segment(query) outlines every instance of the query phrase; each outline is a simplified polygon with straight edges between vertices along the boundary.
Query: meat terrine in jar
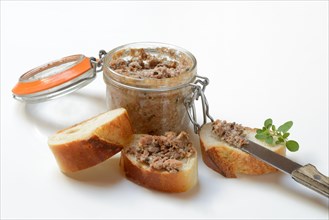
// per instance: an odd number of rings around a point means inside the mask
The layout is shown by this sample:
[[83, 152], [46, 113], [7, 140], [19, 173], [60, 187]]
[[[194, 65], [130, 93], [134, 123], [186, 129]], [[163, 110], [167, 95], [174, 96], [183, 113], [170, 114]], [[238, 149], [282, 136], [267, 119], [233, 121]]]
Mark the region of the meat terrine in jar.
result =
[[171, 45], [159, 43], [132, 43], [115, 48], [106, 54], [103, 64], [104, 79], [107, 88], [106, 95], [107, 107], [111, 109], [122, 107], [127, 110], [134, 129], [136, 133], [159, 135], [163, 134], [168, 131], [178, 132], [187, 130], [190, 124], [190, 120], [184, 102], [185, 98], [192, 95], [192, 87], [189, 85], [194, 82], [196, 78], [197, 66], [196, 59], [191, 53], [184, 49]]

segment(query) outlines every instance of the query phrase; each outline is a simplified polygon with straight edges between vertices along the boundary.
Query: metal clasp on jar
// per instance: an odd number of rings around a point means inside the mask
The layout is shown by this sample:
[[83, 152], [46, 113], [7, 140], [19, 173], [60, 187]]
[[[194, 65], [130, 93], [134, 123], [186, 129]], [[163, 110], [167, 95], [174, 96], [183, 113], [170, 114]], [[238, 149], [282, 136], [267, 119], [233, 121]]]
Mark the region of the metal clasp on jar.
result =
[[[215, 120], [210, 116], [209, 111], [209, 106], [208, 102], [204, 93], [207, 85], [209, 84], [209, 79], [206, 77], [201, 76], [197, 75], [196, 78], [195, 82], [188, 85], [192, 87], [192, 94], [184, 100], [184, 102], [189, 118], [192, 123], [194, 127], [194, 132], [197, 134], [202, 125], [206, 124], [207, 123], [207, 119], [208, 117], [212, 123]], [[201, 97], [202, 110], [203, 116], [203, 122], [201, 126], [197, 121], [197, 117], [195, 104], [195, 100], [197, 100]]]
[[104, 58], [107, 53], [105, 50], [100, 50], [99, 53], [99, 59], [97, 59], [94, 57], [90, 57], [90, 61], [93, 67], [94, 72], [95, 74], [99, 72], [103, 71], [103, 62]]
[[[185, 98], [184, 103], [185, 106], [188, 114], [188, 116], [194, 127], [194, 131], [197, 135], [201, 126], [203, 125], [207, 123], [207, 119], [208, 117], [212, 123], [215, 120], [210, 116], [209, 111], [209, 105], [206, 97], [204, 93], [207, 85], [209, 84], [209, 78], [197, 75], [196, 76], [196, 80], [192, 83], [187, 84], [187, 85], [192, 87], [192, 91], [191, 95]], [[100, 50], [99, 53], [99, 59], [93, 58], [95, 57], [90, 57], [90, 60], [93, 67], [94, 74], [103, 71], [103, 64], [104, 58], [107, 53], [105, 50]], [[198, 101], [201, 96], [201, 98], [203, 121], [202, 125], [197, 122], [197, 116], [196, 112], [195, 101]], [[182, 85], [174, 88], [172, 89], [182, 88], [186, 86], [186, 85]]]

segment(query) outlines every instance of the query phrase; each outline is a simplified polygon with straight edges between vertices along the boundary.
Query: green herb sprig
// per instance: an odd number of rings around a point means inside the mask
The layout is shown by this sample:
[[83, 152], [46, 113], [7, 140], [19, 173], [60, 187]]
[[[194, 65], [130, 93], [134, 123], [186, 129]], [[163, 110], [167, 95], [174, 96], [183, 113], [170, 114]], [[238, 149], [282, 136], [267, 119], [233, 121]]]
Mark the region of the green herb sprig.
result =
[[288, 130], [292, 127], [293, 123], [292, 121], [289, 121], [283, 124], [277, 128], [273, 124], [273, 122], [271, 118], [265, 120], [263, 129], [257, 129], [255, 137], [257, 139], [267, 143], [271, 145], [277, 144], [281, 144], [283, 143], [289, 151], [294, 152], [298, 150], [299, 149], [299, 145], [296, 141], [286, 139], [289, 137], [290, 133], [288, 133]]

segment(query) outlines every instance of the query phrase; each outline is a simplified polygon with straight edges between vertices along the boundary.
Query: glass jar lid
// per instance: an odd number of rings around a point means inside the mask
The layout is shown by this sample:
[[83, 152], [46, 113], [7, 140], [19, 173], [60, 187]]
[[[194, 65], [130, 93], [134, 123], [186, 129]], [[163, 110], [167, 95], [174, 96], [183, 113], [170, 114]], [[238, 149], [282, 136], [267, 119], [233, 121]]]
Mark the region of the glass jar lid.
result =
[[72, 92], [88, 84], [95, 78], [96, 72], [91, 62], [90, 58], [80, 54], [65, 57], [48, 63], [35, 68], [27, 72], [20, 77], [18, 82], [14, 88], [12, 89], [13, 97], [18, 100], [33, 103], [46, 101]]

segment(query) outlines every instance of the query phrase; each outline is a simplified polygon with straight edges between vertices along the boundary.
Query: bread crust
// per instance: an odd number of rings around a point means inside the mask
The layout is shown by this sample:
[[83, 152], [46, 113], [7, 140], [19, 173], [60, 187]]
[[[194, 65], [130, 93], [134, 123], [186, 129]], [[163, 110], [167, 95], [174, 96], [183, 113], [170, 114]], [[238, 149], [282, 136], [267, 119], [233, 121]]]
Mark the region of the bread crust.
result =
[[[106, 160], [122, 150], [124, 145], [126, 145], [131, 139], [133, 132], [127, 112], [124, 110], [122, 114], [119, 115], [112, 120], [94, 129], [91, 135], [86, 139], [78, 139], [61, 144], [56, 144], [51, 141], [48, 141], [49, 146], [53, 153], [62, 172], [67, 173], [74, 172], [85, 169], [98, 164]], [[92, 118], [73, 126], [59, 131], [54, 135], [65, 132], [67, 130], [88, 122]], [[94, 118], [100, 115], [93, 117]]]
[[196, 153], [192, 158], [189, 158], [191, 165], [188, 169], [180, 171], [176, 173], [172, 173], [165, 171], [160, 171], [152, 169], [136, 161], [132, 156], [125, 153], [125, 150], [121, 151], [120, 166], [126, 177], [131, 181], [141, 186], [152, 189], [165, 192], [175, 193], [188, 191], [196, 185], [198, 176], [197, 170], [197, 157]]
[[122, 150], [122, 146], [109, 143], [105, 141], [95, 135], [87, 140], [77, 141], [69, 142], [71, 143], [55, 146], [50, 146], [53, 153], [62, 172], [66, 173], [70, 172], [74, 172], [85, 169], [98, 164], [106, 160]]
[[[275, 172], [277, 171], [277, 169], [263, 162], [249, 154], [244, 152], [237, 148], [221, 145], [219, 141], [218, 144], [214, 144], [213, 146], [209, 146], [206, 142], [205, 137], [201, 134], [204, 132], [200, 132], [200, 145], [202, 154], [202, 158], [205, 164], [212, 169], [217, 172], [226, 177], [231, 178], [236, 178], [237, 174], [258, 175]], [[285, 156], [285, 147], [284, 146], [277, 148], [273, 151], [281, 155]]]
[[95, 131], [95, 135], [108, 142], [114, 145], [118, 145], [123, 148], [126, 145], [130, 142], [134, 132], [133, 131], [127, 111], [125, 109], [124, 113], [119, 116], [112, 121], [100, 127]]

